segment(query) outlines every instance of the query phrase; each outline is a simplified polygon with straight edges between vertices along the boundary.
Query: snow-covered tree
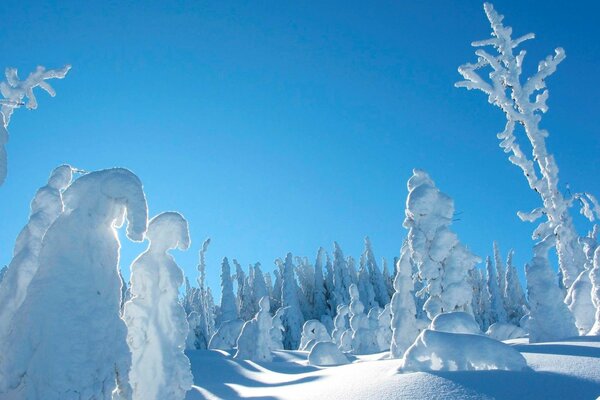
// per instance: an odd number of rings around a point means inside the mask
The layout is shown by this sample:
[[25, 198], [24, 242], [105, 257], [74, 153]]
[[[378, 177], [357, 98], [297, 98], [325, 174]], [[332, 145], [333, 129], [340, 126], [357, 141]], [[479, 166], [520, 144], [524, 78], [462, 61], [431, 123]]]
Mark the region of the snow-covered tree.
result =
[[242, 320], [247, 321], [253, 318], [258, 300], [255, 301], [252, 292], [251, 278], [245, 274], [239, 262], [235, 259], [232, 260], [236, 270], [235, 278], [237, 283], [237, 304], [239, 316]]
[[397, 272], [394, 281], [394, 286], [395, 292], [391, 300], [391, 310], [392, 316], [391, 321], [392, 333], [392, 337], [390, 349], [390, 356], [393, 358], [401, 358], [409, 346], [413, 343], [419, 332], [416, 320], [416, 307], [413, 294], [412, 266], [410, 262], [410, 254], [407, 242], [402, 245], [401, 255], [396, 268]]
[[221, 269], [221, 295], [220, 312], [219, 325], [224, 322], [237, 319], [238, 315], [235, 296], [233, 291], [233, 287], [230, 267], [228, 259], [225, 257], [222, 262]]
[[124, 321], [120, 318], [121, 286], [118, 270], [120, 244], [115, 228], [120, 227], [127, 217], [127, 237], [135, 241], [142, 241], [147, 225], [147, 205], [141, 182], [132, 172], [119, 168], [88, 173], [73, 182], [63, 194], [64, 211], [49, 228], [43, 239], [38, 271], [32, 280], [26, 297], [14, 322], [8, 341], [8, 350], [3, 364], [9, 372], [7, 389], [24, 388], [13, 398], [55, 400], [73, 398], [98, 399], [109, 400], [117, 382], [117, 392], [126, 396], [129, 391], [127, 376], [131, 362], [131, 356], [126, 342], [127, 332]]
[[[72, 176], [72, 170], [70, 166], [64, 165], [53, 170], [46, 185], [38, 189], [30, 205], [30, 212], [29, 221], [18, 235], [13, 252], [14, 256], [5, 272], [0, 284], [0, 371], [2, 370], [4, 350], [4, 346], [7, 345], [7, 337], [14, 317], [25, 299], [29, 285], [39, 268], [39, 256], [41, 249], [43, 237], [47, 230], [63, 210], [62, 193], [71, 182]], [[3, 376], [0, 372], [0, 381]]]
[[332, 333], [332, 338], [339, 348], [342, 344], [342, 336], [348, 328], [347, 323], [348, 316], [350, 311], [348, 305], [339, 305], [334, 319], [334, 329]]
[[245, 322], [237, 342], [237, 351], [233, 358], [267, 362], [272, 361], [271, 346], [271, 330], [273, 326], [273, 322], [270, 312], [270, 302], [268, 296], [263, 296], [259, 302], [259, 310], [253, 319]]
[[323, 248], [319, 248], [316, 259], [315, 264], [314, 271], [314, 292], [313, 296], [314, 302], [314, 317], [320, 320], [322, 316], [327, 315], [331, 316], [327, 303], [326, 290], [324, 278], [323, 273], [323, 256], [325, 252]]
[[150, 243], [147, 250], [134, 261], [131, 267], [131, 287], [132, 299], [124, 305], [124, 318], [128, 331], [127, 340], [132, 356], [132, 364], [129, 376], [133, 400], [162, 399], [184, 399], [185, 393], [191, 389], [193, 381], [189, 360], [183, 352], [188, 332], [188, 326], [185, 311], [178, 300], [179, 288], [183, 282], [183, 273], [168, 251], [172, 249], [188, 250], [190, 243], [188, 224], [181, 214], [174, 212], [164, 212], [149, 220], [146, 236]]
[[495, 240], [493, 243], [493, 248], [494, 264], [496, 272], [497, 282], [502, 305], [504, 309], [504, 314], [506, 314], [506, 301], [505, 297], [506, 289], [506, 267], [502, 258], [500, 250], [498, 245]]
[[313, 318], [314, 306], [313, 292], [314, 278], [314, 269], [306, 257], [295, 257], [296, 263], [295, 269], [298, 285], [298, 298], [304, 321]]
[[512, 249], [507, 256], [506, 269], [506, 289], [505, 293], [507, 317], [507, 322], [508, 322], [514, 325], [518, 325], [521, 318], [526, 314], [526, 310], [528, 310], [528, 304], [515, 267], [513, 264], [514, 251]]
[[272, 319], [272, 326], [270, 330], [270, 346], [271, 350], [283, 350], [283, 333], [285, 329], [283, 325], [282, 318], [286, 308], [279, 308], [273, 316]]
[[593, 335], [600, 336], [600, 247], [597, 247], [594, 253], [594, 258], [593, 267], [590, 273], [590, 280], [592, 284], [592, 297], [593, 303], [596, 307], [595, 320], [594, 324], [588, 334]]
[[[382, 273], [389, 299], [391, 299], [391, 298], [395, 292], [395, 290], [393, 286], [393, 282], [395, 275], [390, 274], [389, 268], [388, 267], [388, 263], [385, 257], [383, 257], [382, 260]], [[395, 263], [399, 260], [395, 257]]]
[[251, 266], [252, 274], [252, 297], [258, 301], [258, 307], [257, 312], [261, 311], [260, 310], [260, 305], [261, 299], [265, 296], [269, 296], [268, 290], [265, 281], [264, 275], [261, 269], [261, 265], [258, 261], [252, 268]]
[[556, 282], [548, 258], [548, 251], [553, 242], [549, 240], [543, 240], [534, 247], [534, 257], [530, 263], [526, 265], [527, 290], [528, 294], [530, 309], [529, 322], [528, 320], [529, 338], [531, 343], [558, 340], [579, 335], [574, 319], [569, 309], [562, 299], [561, 291]]
[[364, 252], [361, 261], [361, 265], [364, 261], [368, 270], [377, 303], [382, 308], [391, 301], [387, 289], [383, 276], [377, 265], [373, 251], [371, 242], [369, 238], [365, 236], [364, 243]]
[[334, 291], [332, 297], [335, 302], [335, 307], [340, 304], [349, 304], [349, 288], [352, 283], [352, 281], [348, 271], [348, 265], [341, 248], [337, 242], [334, 242], [333, 265], [333, 289]]
[[371, 325], [368, 317], [364, 312], [364, 306], [360, 300], [359, 293], [357, 286], [352, 283], [349, 289], [350, 300], [349, 310], [350, 324], [350, 328], [352, 332], [352, 352], [355, 354], [365, 354], [372, 353], [377, 351], [377, 346], [375, 340], [375, 335], [371, 328]]
[[[546, 85], [546, 79], [556, 71], [557, 67], [566, 57], [563, 48], [556, 48], [554, 56], [549, 56], [540, 62], [536, 73], [523, 81], [522, 74], [525, 51], [522, 50], [515, 54], [516, 48], [525, 41], [536, 37], [531, 33], [512, 39], [512, 28], [502, 24], [503, 16], [497, 13], [491, 4], [485, 2], [484, 9], [492, 28], [492, 38], [471, 43], [476, 48], [477, 62], [464, 64], [458, 70], [465, 80], [455, 85], [469, 89], [477, 89], [488, 95], [488, 101], [501, 109], [505, 114], [507, 121], [504, 131], [496, 136], [501, 140], [500, 146], [509, 156], [509, 161], [519, 167], [523, 172], [531, 189], [541, 196], [542, 206], [527, 213], [519, 212], [518, 215], [522, 220], [532, 222], [542, 217], [547, 218], [533, 232], [533, 240], [544, 240], [557, 251], [564, 287], [568, 289], [582, 271], [585, 263], [583, 252], [569, 210], [576, 199], [583, 205], [582, 213], [591, 220], [598, 216], [597, 202], [593, 196], [586, 194], [576, 194], [566, 199], [558, 185], [558, 167], [554, 158], [547, 150], [546, 143], [548, 132], [540, 127], [542, 116], [548, 109], [546, 102], [549, 94]], [[526, 146], [532, 149], [531, 159], [526, 155], [519, 144], [515, 131], [516, 126], [522, 126], [528, 142]], [[486, 68], [490, 70], [488, 81], [478, 71]], [[490, 54], [483, 47], [492, 46], [498, 54]], [[590, 208], [590, 201], [594, 206], [594, 212]]]
[[506, 322], [506, 313], [504, 307], [503, 297], [500, 290], [498, 286], [498, 278], [490, 257], [486, 257], [487, 285], [490, 296], [491, 310], [491, 323], [500, 322]]
[[375, 298], [375, 293], [372, 282], [369, 270], [364, 255], [364, 253], [360, 260], [360, 265], [358, 273], [358, 282], [357, 284], [361, 301], [366, 307], [371, 308], [379, 305]]
[[300, 343], [301, 331], [304, 320], [300, 307], [298, 296], [299, 291], [294, 272], [294, 267], [292, 259], [292, 254], [288, 253], [285, 259], [282, 282], [282, 307], [286, 309], [281, 320], [285, 329], [283, 340], [284, 348], [290, 350], [297, 350]]
[[[28, 77], [22, 81], [18, 78], [17, 68], [6, 68], [5, 72], [6, 82], [0, 82], [0, 93], [3, 97], [0, 101], [0, 186], [4, 183], [7, 173], [7, 155], [5, 147], [9, 138], [8, 127], [12, 114], [15, 109], [24, 105], [29, 109], [36, 109], [38, 104], [33, 90], [37, 87], [43, 88], [52, 98], [56, 95], [55, 90], [45, 81], [54, 78], [61, 79], [65, 77], [72, 66], [67, 65], [61, 69], [55, 69], [47, 70], [42, 66], [38, 66], [35, 72], [30, 73]], [[22, 102], [26, 98], [28, 102]]]
[[429, 296], [424, 305], [425, 310], [430, 319], [443, 312], [462, 311], [471, 313], [472, 288], [468, 281], [469, 271], [481, 260], [474, 255], [463, 245], [459, 241], [455, 233], [450, 230], [454, 209], [453, 200], [439, 190], [426, 172], [421, 170], [415, 169], [407, 184], [409, 192], [406, 205], [404, 227], [409, 228], [408, 241], [411, 258], [417, 265], [419, 277], [423, 280], [425, 285], [423, 289]]

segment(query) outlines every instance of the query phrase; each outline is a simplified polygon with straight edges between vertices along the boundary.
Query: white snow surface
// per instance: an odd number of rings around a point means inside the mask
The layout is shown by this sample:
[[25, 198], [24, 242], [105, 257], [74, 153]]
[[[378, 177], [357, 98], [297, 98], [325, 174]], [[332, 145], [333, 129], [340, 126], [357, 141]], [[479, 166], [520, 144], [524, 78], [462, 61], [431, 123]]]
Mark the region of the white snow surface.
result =
[[164, 212], [150, 220], [146, 236], [150, 243], [147, 250], [134, 261], [131, 268], [131, 299], [125, 304], [123, 316], [128, 329], [127, 342], [132, 354], [132, 364], [129, 376], [133, 400], [159, 400], [163, 399], [178, 400], [185, 398], [185, 393], [191, 388], [192, 380], [189, 361], [183, 352], [188, 332], [188, 326], [185, 311], [178, 300], [179, 288], [183, 283], [183, 273], [168, 251], [172, 249], [188, 250], [190, 242], [187, 222], [181, 214], [174, 212]]
[[446, 313], [440, 314], [433, 319], [430, 329], [441, 332], [465, 334], [482, 334], [479, 326], [472, 315], [464, 312], [452, 312], [450, 313]]
[[440, 371], [436, 372], [396, 373], [399, 363], [398, 359], [387, 359], [387, 353], [356, 357], [352, 363], [335, 367], [321, 368], [307, 365], [307, 353], [298, 351], [275, 351], [274, 362], [262, 363], [234, 360], [228, 352], [195, 350], [188, 352], [195, 379], [192, 391], [188, 392], [186, 400], [213, 399], [234, 400], [248, 398], [275, 400], [311, 400], [315, 399], [340, 400], [356, 399], [367, 400], [461, 400], [526, 399], [554, 400], [575, 399], [595, 399], [600, 393], [600, 337], [581, 337], [567, 341], [547, 343], [528, 344], [526, 339], [517, 339], [508, 343], [523, 354], [530, 368], [522, 371]]
[[332, 366], [341, 365], [349, 363], [347, 356], [341, 351], [338, 348], [333, 342], [327, 341], [325, 342], [318, 342], [313, 345], [308, 355], [308, 364], [314, 366]]
[[[140, 180], [129, 170], [117, 168], [86, 174], [72, 183], [63, 194], [65, 210], [45, 233], [39, 258], [39, 268], [31, 283], [8, 340], [6, 366], [10, 370], [9, 383], [11, 391], [2, 398], [36, 400], [95, 399], [110, 400], [117, 378], [125, 376], [130, 364], [130, 357], [126, 339], [126, 325], [120, 317], [121, 285], [118, 268], [120, 245], [115, 227], [121, 226], [126, 215], [128, 220], [127, 235], [130, 239], [141, 240], [146, 230], [147, 222], [147, 204]], [[119, 388], [126, 391], [127, 383], [120, 379]]]
[[527, 336], [527, 331], [520, 327], [509, 323], [504, 323], [498, 322], [491, 325], [486, 332], [486, 335], [494, 339], [499, 340], [505, 340], [521, 338]]

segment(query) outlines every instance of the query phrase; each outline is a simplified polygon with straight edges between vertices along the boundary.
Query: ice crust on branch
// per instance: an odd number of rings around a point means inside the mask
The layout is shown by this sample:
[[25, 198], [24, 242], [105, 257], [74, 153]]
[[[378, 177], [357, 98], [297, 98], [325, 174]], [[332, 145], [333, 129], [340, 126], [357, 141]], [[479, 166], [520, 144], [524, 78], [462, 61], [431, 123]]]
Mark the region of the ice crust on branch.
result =
[[188, 331], [188, 325], [185, 312], [178, 299], [179, 289], [183, 282], [183, 273], [168, 251], [172, 249], [188, 250], [190, 242], [187, 222], [182, 215], [176, 212], [164, 212], [150, 220], [146, 236], [150, 243], [146, 251], [133, 262], [131, 269], [131, 300], [125, 304], [123, 317], [128, 329], [127, 341], [132, 354], [132, 364], [129, 376], [133, 400], [158, 399], [183, 399], [187, 391], [191, 389], [193, 379], [188, 358], [183, 352]]
[[[65, 77], [71, 67], [69, 64], [60, 69], [56, 69], [46, 70], [44, 66], [39, 66], [23, 81], [19, 80], [16, 68], [5, 68], [5, 75], [6, 81], [0, 83], [0, 93], [3, 97], [0, 101], [0, 185], [2, 185], [7, 175], [7, 155], [5, 147], [9, 138], [7, 129], [12, 115], [15, 109], [24, 105], [29, 109], [36, 109], [38, 104], [33, 89], [39, 87], [46, 91], [53, 98], [56, 94], [54, 89], [45, 81], [53, 78], [61, 79]], [[23, 102], [24, 98], [28, 101]]]
[[[598, 217], [597, 199], [586, 193], [578, 193], [566, 199], [558, 187], [558, 167], [552, 154], [548, 153], [545, 141], [549, 133], [539, 126], [542, 116], [548, 109], [546, 102], [549, 95], [546, 85], [546, 79], [556, 71], [557, 67], [565, 58], [565, 51], [561, 48], [555, 49], [555, 54], [547, 57], [539, 63], [537, 72], [523, 81], [522, 76], [522, 66], [526, 52], [522, 50], [515, 54], [516, 48], [525, 41], [536, 37], [531, 33], [521, 36], [516, 39], [512, 39], [512, 28], [502, 24], [503, 18], [490, 3], [484, 3], [484, 9], [492, 28], [492, 38], [471, 43], [476, 48], [477, 62], [461, 65], [458, 70], [465, 80], [458, 83], [454, 86], [480, 90], [488, 95], [488, 101], [499, 108], [505, 113], [507, 121], [504, 131], [496, 135], [500, 140], [500, 146], [509, 156], [509, 161], [519, 167], [523, 172], [531, 189], [540, 195], [543, 205], [530, 212], [519, 212], [518, 216], [524, 221], [533, 222], [543, 217], [547, 218], [535, 230], [532, 235], [534, 240], [551, 240], [557, 251], [565, 288], [569, 288], [583, 269], [585, 260], [569, 210], [576, 200], [582, 205], [582, 214], [591, 220]], [[527, 138], [532, 148], [531, 159], [523, 152], [515, 135], [516, 124], [523, 126]], [[490, 71], [487, 79], [478, 72], [486, 68]], [[490, 46], [498, 53], [492, 55], [483, 48]], [[590, 205], [594, 205], [593, 212]]]

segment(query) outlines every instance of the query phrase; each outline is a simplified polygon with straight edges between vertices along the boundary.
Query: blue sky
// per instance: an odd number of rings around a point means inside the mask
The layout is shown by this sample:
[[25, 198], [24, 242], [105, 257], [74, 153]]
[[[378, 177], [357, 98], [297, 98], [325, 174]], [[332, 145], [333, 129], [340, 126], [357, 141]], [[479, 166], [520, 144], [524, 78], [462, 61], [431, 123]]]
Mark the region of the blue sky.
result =
[[[4, 66], [16, 66], [23, 77], [39, 63], [50, 68], [70, 63], [74, 66], [66, 80], [53, 82], [58, 94], [55, 100], [40, 92], [38, 111], [17, 110], [10, 123], [9, 177], [0, 190], [0, 263], [9, 263], [15, 237], [27, 219], [29, 201], [54, 167], [65, 162], [88, 171], [122, 165], [137, 173], [144, 183], [152, 215], [165, 210], [180, 210], [189, 220], [194, 247], [186, 253], [175, 253], [180, 265], [193, 278], [198, 249], [205, 236], [214, 239], [208, 254], [210, 284], [217, 293], [220, 258], [236, 258], [244, 265], [261, 260], [264, 270], [272, 270], [272, 260], [289, 252], [314, 257], [317, 248], [338, 241], [347, 254], [360, 255], [363, 236], [370, 235], [377, 256], [395, 257], [407, 232], [402, 227], [407, 180], [413, 167], [427, 169], [440, 188], [454, 198], [458, 215], [454, 227], [463, 242], [482, 257], [490, 253], [494, 239], [504, 252], [514, 247], [519, 268], [530, 258], [534, 225], [518, 221], [516, 211], [535, 208], [540, 200], [529, 190], [519, 169], [508, 162], [494, 135], [505, 126], [502, 112], [488, 104], [484, 95], [454, 88], [458, 65], [475, 59], [470, 42], [488, 37], [490, 30], [480, 1], [414, 2], [168, 2], [94, 1], [28, 2], [0, 2], [0, 50]], [[566, 48], [567, 58], [549, 82], [551, 94], [543, 126], [551, 132], [548, 145], [559, 163], [562, 185], [600, 195], [598, 179], [600, 140], [596, 125], [600, 91], [600, 28], [597, 23], [598, 5], [594, 2], [498, 1], [494, 3], [518, 35], [534, 31], [538, 38], [526, 44], [531, 69], [557, 46]], [[123, 243], [123, 269], [146, 246]]]

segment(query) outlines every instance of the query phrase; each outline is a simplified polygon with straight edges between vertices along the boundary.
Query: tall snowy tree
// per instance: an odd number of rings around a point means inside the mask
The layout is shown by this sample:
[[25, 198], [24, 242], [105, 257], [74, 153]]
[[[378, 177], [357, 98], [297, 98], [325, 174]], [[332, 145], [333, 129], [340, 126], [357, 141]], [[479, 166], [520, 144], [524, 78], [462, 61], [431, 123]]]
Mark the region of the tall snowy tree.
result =
[[[558, 167], [554, 158], [547, 150], [546, 143], [548, 132], [539, 126], [544, 112], [548, 110], [547, 101], [549, 93], [546, 87], [546, 79], [556, 71], [557, 67], [566, 57], [563, 48], [556, 48], [554, 56], [549, 56], [540, 62], [536, 73], [523, 82], [522, 76], [525, 53], [524, 49], [515, 54], [516, 48], [525, 41], [534, 38], [534, 34], [530, 33], [513, 40], [512, 35], [512, 28], [502, 24], [503, 16], [497, 13], [491, 4], [485, 2], [484, 9], [492, 28], [492, 38], [471, 43], [476, 48], [477, 62], [464, 64], [458, 70], [465, 80], [455, 85], [469, 89], [477, 89], [488, 95], [489, 102], [499, 107], [505, 114], [507, 121], [504, 131], [496, 136], [501, 140], [500, 146], [509, 156], [509, 161], [519, 167], [523, 172], [531, 189], [541, 196], [542, 206], [527, 213], [521, 212], [517, 213], [522, 220], [532, 222], [542, 218], [546, 219], [533, 231], [533, 239], [546, 242], [541, 247], [551, 246], [556, 248], [564, 287], [568, 289], [583, 269], [585, 263], [584, 256], [569, 210], [576, 199], [584, 206], [582, 212], [590, 220], [598, 216], [598, 210], [591, 211], [589, 204], [598, 204], [590, 194], [576, 194], [566, 199], [558, 185]], [[532, 149], [531, 160], [522, 150], [515, 134], [515, 127], [523, 127], [528, 142], [526, 146]], [[490, 69], [489, 80], [484, 79], [479, 73], [481, 69]], [[492, 46], [498, 53], [493, 55], [484, 50], [485, 46]]]
[[169, 253], [171, 249], [187, 250], [190, 245], [188, 223], [181, 214], [174, 212], [163, 212], [149, 221], [146, 236], [150, 243], [147, 250], [134, 261], [131, 268], [131, 289], [132, 299], [124, 305], [124, 319], [128, 328], [127, 341], [132, 354], [132, 364], [129, 376], [133, 400], [162, 399], [183, 400], [186, 392], [191, 389], [193, 378], [189, 360], [183, 351], [188, 333], [188, 325], [185, 312], [178, 299], [179, 288], [183, 282], [183, 272]]
[[[53, 78], [61, 79], [65, 77], [72, 66], [67, 65], [61, 69], [55, 69], [47, 70], [42, 66], [38, 66], [35, 72], [30, 73], [28, 77], [22, 81], [19, 79], [16, 68], [6, 68], [5, 72], [6, 82], [0, 82], [0, 93], [4, 99], [0, 99], [0, 186], [4, 183], [7, 173], [7, 155], [5, 147], [9, 138], [8, 127], [12, 114], [14, 110], [24, 105], [29, 109], [36, 109], [38, 104], [34, 92], [35, 87], [39, 87], [46, 91], [52, 98], [56, 95], [55, 91], [46, 81]], [[22, 101], [27, 98], [27, 103]]]
[[391, 300], [391, 309], [392, 317], [391, 321], [392, 333], [392, 339], [390, 349], [390, 356], [393, 358], [401, 358], [410, 345], [413, 343], [419, 332], [416, 320], [416, 306], [413, 295], [414, 287], [412, 277], [412, 265], [410, 261], [410, 251], [406, 242], [402, 245], [401, 254], [397, 267], [397, 272], [394, 281], [394, 286], [395, 292]]
[[295, 269], [299, 285], [299, 291], [298, 296], [302, 313], [305, 320], [312, 319], [314, 311], [314, 300], [313, 296], [314, 286], [314, 268], [309, 262], [307, 257], [296, 257], [296, 267]]
[[127, 219], [127, 237], [134, 241], [142, 241], [147, 225], [147, 206], [142, 184], [136, 175], [121, 167], [86, 174], [73, 182], [63, 194], [64, 211], [49, 228], [43, 238], [38, 271], [31, 281], [26, 297], [13, 323], [2, 367], [2, 392], [21, 387], [13, 398], [55, 400], [72, 398], [109, 399], [113, 390], [126, 395], [129, 391], [127, 376], [131, 362], [131, 356], [126, 341], [127, 329], [120, 315], [121, 297], [121, 281], [118, 271], [120, 245], [116, 229]]
[[594, 325], [592, 327], [589, 333], [591, 335], [600, 336], [600, 247], [597, 247], [594, 253], [594, 258], [593, 267], [590, 273], [590, 280], [592, 284], [592, 301], [596, 308]]
[[505, 297], [506, 289], [506, 268], [503, 260], [501, 254], [499, 247], [496, 241], [494, 241], [493, 245], [494, 265], [496, 270], [497, 282], [498, 287], [500, 296], [504, 310], [504, 314], [506, 314], [506, 301]]
[[300, 343], [302, 327], [304, 320], [300, 307], [298, 296], [299, 291], [294, 272], [294, 268], [292, 254], [288, 253], [285, 260], [283, 272], [282, 285], [282, 306], [285, 310], [282, 317], [282, 322], [285, 329], [284, 333], [283, 342], [284, 348], [290, 350], [297, 350]]
[[314, 284], [314, 292], [313, 296], [314, 302], [314, 317], [319, 320], [320, 320], [322, 316], [327, 315], [331, 316], [329, 309], [327, 305], [327, 301], [325, 283], [323, 275], [323, 262], [324, 250], [321, 246], [318, 251], [315, 263]]
[[379, 305], [375, 298], [375, 292], [373, 287], [369, 270], [366, 261], [364, 255], [361, 259], [358, 275], [358, 284], [357, 284], [361, 301], [368, 309]]
[[236, 270], [235, 277], [237, 284], [237, 304], [239, 317], [245, 321], [252, 319], [255, 314], [255, 302], [252, 295], [252, 291], [250, 282], [246, 274], [240, 264], [236, 259], [232, 259]]
[[404, 227], [409, 228], [408, 243], [411, 257], [418, 266], [419, 277], [423, 280], [425, 285], [423, 289], [429, 296], [424, 305], [425, 310], [430, 319], [443, 312], [460, 311], [471, 313], [472, 289], [468, 281], [469, 272], [480, 260], [477, 256], [473, 255], [465, 246], [460, 243], [456, 235], [450, 229], [454, 211], [454, 205], [452, 199], [437, 188], [427, 173], [421, 170], [415, 169], [407, 184], [409, 193], [406, 204]]
[[70, 166], [64, 165], [53, 170], [45, 186], [40, 188], [31, 202], [29, 221], [18, 235], [13, 252], [13, 258], [8, 267], [4, 271], [4, 276], [0, 283], [0, 366], [6, 351], [3, 347], [7, 344], [7, 338], [14, 317], [25, 299], [31, 281], [39, 269], [39, 256], [41, 249], [43, 236], [51, 225], [63, 211], [63, 204], [62, 193], [72, 181], [72, 170]]
[[372, 245], [369, 238], [365, 236], [364, 243], [364, 252], [361, 261], [364, 262], [368, 270], [372, 285], [375, 295], [375, 299], [380, 307], [383, 308], [390, 300], [383, 276], [377, 265], [374, 254], [373, 255]]
[[490, 296], [491, 310], [491, 323], [502, 322], [506, 322], [506, 313], [504, 307], [503, 301], [503, 297], [498, 286], [498, 280], [496, 272], [491, 261], [490, 257], [486, 257], [487, 285]]
[[[388, 294], [389, 298], [392, 299], [391, 298], [395, 292], [393, 285], [394, 276], [391, 275], [388, 267], [388, 263], [386, 259], [387, 258], [382, 258], [382, 273], [385, 284]], [[397, 258], [395, 258], [395, 262], [398, 262]]]
[[505, 294], [507, 314], [507, 321], [515, 325], [519, 325], [520, 319], [525, 315], [528, 308], [528, 304], [515, 267], [513, 264], [513, 259], [514, 251], [511, 250], [508, 255], [506, 265], [507, 265], [506, 274], [506, 290]]
[[224, 322], [236, 319], [238, 318], [238, 314], [235, 296], [233, 290], [231, 271], [228, 259], [225, 257], [222, 262], [221, 271], [221, 293], [220, 314], [218, 320], [218, 325], [220, 325]]
[[348, 270], [347, 263], [341, 248], [337, 242], [334, 242], [333, 265], [333, 286], [334, 292], [332, 296], [335, 302], [335, 307], [340, 304], [349, 304], [349, 288], [352, 283]]

